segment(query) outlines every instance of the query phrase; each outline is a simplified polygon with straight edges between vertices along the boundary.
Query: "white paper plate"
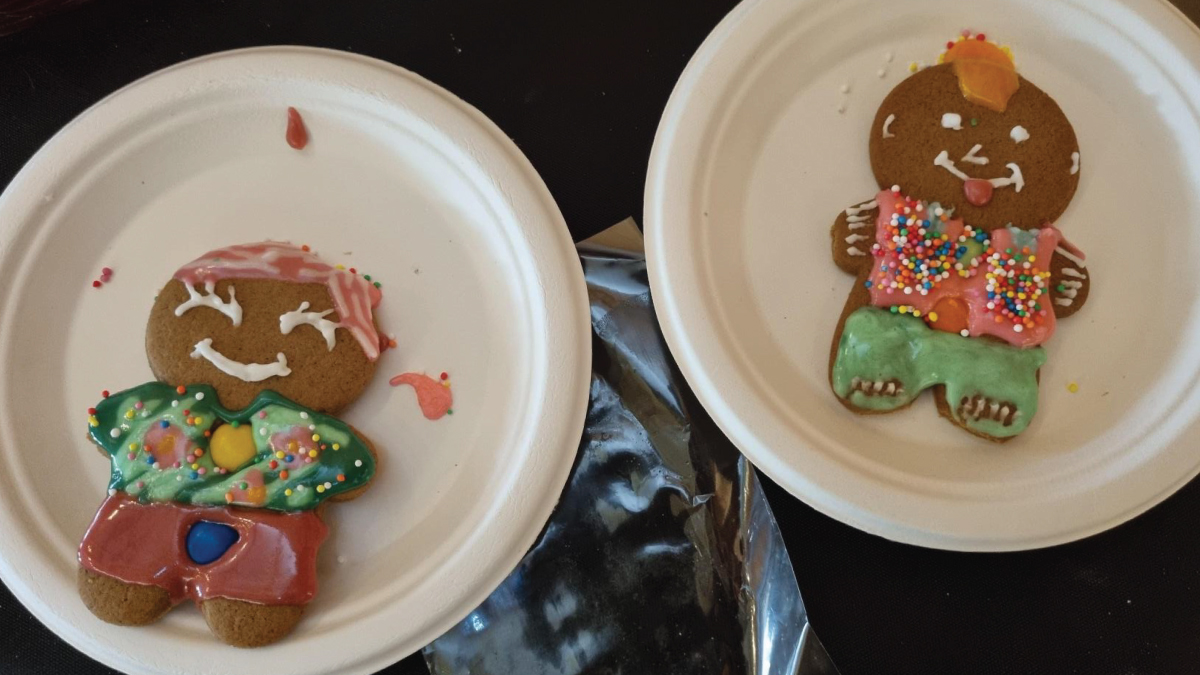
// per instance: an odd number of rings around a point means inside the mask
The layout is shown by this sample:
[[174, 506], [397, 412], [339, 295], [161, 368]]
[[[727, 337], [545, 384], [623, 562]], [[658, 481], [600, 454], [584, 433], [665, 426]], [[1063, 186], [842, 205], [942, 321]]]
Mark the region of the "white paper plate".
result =
[[[461, 619], [507, 576], [535, 539], [555, 505], [577, 449], [586, 409], [590, 367], [589, 313], [583, 273], [561, 215], [537, 174], [515, 146], [487, 119], [451, 94], [400, 68], [342, 52], [282, 47], [215, 54], [153, 74], [105, 99], [62, 130], [27, 165], [0, 198], [0, 401], [4, 422], [0, 426], [0, 573], [8, 587], [48, 626], [89, 655], [130, 673], [369, 673], [422, 647]], [[143, 349], [145, 325], [153, 297], [178, 266], [216, 246], [269, 238], [309, 244], [325, 258], [370, 272], [385, 285], [379, 323], [397, 336], [399, 348], [383, 354], [376, 380], [343, 417], [366, 433], [382, 451], [381, 471], [365, 497], [326, 509], [332, 532], [319, 558], [320, 591], [295, 633], [277, 645], [251, 651], [225, 647], [210, 636], [199, 613], [187, 602], [151, 628], [121, 628], [101, 623], [86, 610], [75, 591], [76, 546], [105, 494], [108, 465], [85, 438], [85, 411], [105, 389], [117, 390], [152, 380]], [[389, 388], [388, 377], [411, 369], [452, 375], [455, 414], [433, 423], [422, 418], [411, 387]], [[301, 153], [283, 140], [287, 105], [301, 110], [313, 140]], [[110, 285], [90, 287], [103, 265], [115, 269]]]
[[[1200, 363], [1200, 226], [1200, 36], [1172, 6], [1155, 0], [1062, 0], [962, 1], [763, 0], [739, 5], [708, 38], [679, 80], [657, 133], [646, 188], [646, 221], [650, 279], [663, 332], [687, 379], [724, 431], [767, 475], [819, 510], [869, 532], [918, 545], [961, 550], [1009, 550], [1049, 546], [1109, 529], [1163, 500], [1200, 471], [1199, 373]], [[828, 230], [839, 210], [870, 198], [876, 190], [867, 153], [869, 126], [882, 99], [916, 61], [932, 63], [947, 41], [968, 27], [1012, 46], [1020, 72], [1058, 100], [1075, 127], [1081, 148], [1082, 174], [1078, 192], [1058, 226], [1087, 253], [1094, 282], [1088, 307], [1060, 324], [1041, 374], [1041, 408], [1023, 436], [1001, 447], [976, 439], [939, 418], [928, 394], [907, 411], [867, 418], [848, 413], [829, 390], [827, 368], [831, 337], [852, 281], [830, 261]]]

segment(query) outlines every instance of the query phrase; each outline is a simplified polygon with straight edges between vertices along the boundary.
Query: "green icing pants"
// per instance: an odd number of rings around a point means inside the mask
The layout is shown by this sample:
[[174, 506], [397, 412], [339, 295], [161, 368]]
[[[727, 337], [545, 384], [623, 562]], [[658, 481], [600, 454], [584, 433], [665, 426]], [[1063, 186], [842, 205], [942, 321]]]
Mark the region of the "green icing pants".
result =
[[907, 405], [925, 389], [944, 384], [953, 419], [972, 431], [1000, 438], [1015, 436], [1026, 428], [1036, 413], [1038, 398], [1037, 372], [1047, 357], [1041, 347], [1022, 349], [994, 341], [971, 338], [931, 329], [920, 319], [873, 307], [862, 307], [847, 318], [838, 346], [833, 371], [833, 388], [836, 394], [856, 407], [876, 411], [891, 411]]

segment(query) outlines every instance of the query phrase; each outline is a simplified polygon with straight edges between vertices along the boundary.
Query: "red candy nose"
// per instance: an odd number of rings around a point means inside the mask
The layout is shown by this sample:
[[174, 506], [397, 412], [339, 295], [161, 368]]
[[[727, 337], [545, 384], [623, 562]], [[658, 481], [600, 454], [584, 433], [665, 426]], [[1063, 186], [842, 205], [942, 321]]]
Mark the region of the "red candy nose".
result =
[[969, 179], [964, 182], [963, 186], [966, 199], [971, 204], [975, 206], [984, 206], [989, 203], [993, 195], [994, 188], [990, 181], [982, 179]]

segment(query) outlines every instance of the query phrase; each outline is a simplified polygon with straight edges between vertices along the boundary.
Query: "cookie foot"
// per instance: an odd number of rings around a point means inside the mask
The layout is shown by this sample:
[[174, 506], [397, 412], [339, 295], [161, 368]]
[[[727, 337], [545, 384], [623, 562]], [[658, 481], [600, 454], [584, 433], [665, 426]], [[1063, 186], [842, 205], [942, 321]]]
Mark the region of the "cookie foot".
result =
[[264, 605], [223, 598], [214, 598], [200, 603], [200, 609], [212, 633], [225, 643], [238, 647], [258, 647], [274, 643], [289, 634], [302, 617], [305, 607], [301, 605]]
[[156, 586], [127, 583], [118, 579], [78, 567], [77, 584], [81, 598], [90, 611], [100, 619], [109, 623], [126, 626], [138, 626], [154, 623], [174, 606], [167, 591]]

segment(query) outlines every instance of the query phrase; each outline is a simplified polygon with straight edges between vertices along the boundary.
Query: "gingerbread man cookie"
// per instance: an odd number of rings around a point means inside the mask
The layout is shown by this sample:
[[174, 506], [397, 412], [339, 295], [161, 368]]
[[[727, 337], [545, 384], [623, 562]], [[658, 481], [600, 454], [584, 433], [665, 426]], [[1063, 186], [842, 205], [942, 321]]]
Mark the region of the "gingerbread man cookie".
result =
[[1037, 411], [1039, 370], [1047, 357], [1040, 346], [1053, 336], [1057, 320], [1077, 312], [1087, 300], [1091, 281], [1083, 253], [1069, 243], [1055, 224], [1070, 203], [1079, 182], [1080, 156], [1073, 128], [1055, 101], [1017, 73], [1009, 50], [966, 32], [940, 57], [938, 65], [918, 71], [897, 85], [883, 101], [870, 130], [870, 158], [880, 193], [840, 213], [831, 230], [834, 263], [857, 279], [838, 323], [831, 351], [829, 374], [833, 391], [845, 406], [861, 415], [894, 412], [910, 405], [924, 389], [933, 389], [939, 412], [966, 431], [996, 441], [1007, 441], [1027, 428]]
[[197, 603], [214, 635], [230, 644], [247, 647], [269, 644], [290, 633], [316, 591], [316, 555], [328, 532], [320, 513], [325, 503], [351, 499], [365, 491], [376, 470], [376, 455], [371, 442], [332, 414], [358, 397], [373, 373], [382, 343], [372, 315], [381, 298], [378, 286], [356, 274], [328, 265], [304, 248], [267, 241], [215, 250], [181, 268], [157, 297], [148, 322], [146, 344], [152, 369], [159, 380], [109, 395], [89, 410], [88, 433], [112, 463], [109, 492], [79, 548], [79, 589], [84, 602], [101, 620], [124, 625], [147, 625], [187, 598]]

